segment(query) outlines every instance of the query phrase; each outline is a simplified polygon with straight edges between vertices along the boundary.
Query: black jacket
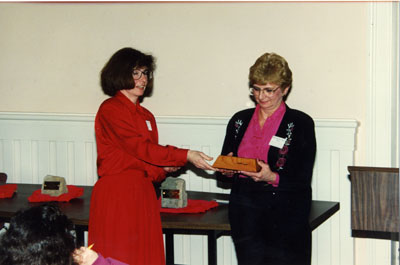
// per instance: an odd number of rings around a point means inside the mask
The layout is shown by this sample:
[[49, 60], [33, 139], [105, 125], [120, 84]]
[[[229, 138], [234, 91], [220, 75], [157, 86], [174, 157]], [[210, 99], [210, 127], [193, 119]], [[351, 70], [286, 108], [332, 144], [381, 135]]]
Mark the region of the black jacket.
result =
[[[289, 108], [286, 104], [286, 111], [277, 132], [276, 136], [287, 139], [282, 150], [270, 145], [268, 156], [268, 163], [272, 171], [278, 173], [280, 177], [279, 185], [276, 189], [270, 185], [266, 187], [267, 189], [276, 190], [298, 191], [310, 188], [313, 169], [316, 151], [316, 143], [314, 125], [313, 119], [305, 113]], [[238, 111], [230, 120], [227, 126], [225, 138], [221, 154], [225, 155], [233, 151], [234, 156], [237, 156], [238, 149], [245, 132], [249, 124], [255, 108]], [[264, 183], [254, 183], [255, 187], [259, 186], [260, 188], [265, 189]]]

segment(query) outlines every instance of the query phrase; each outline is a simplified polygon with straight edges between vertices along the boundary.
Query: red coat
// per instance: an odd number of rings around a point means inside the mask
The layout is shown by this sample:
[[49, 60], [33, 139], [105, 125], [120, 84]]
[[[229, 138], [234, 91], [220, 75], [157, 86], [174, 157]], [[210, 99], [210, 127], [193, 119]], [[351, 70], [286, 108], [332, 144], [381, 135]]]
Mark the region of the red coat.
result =
[[158, 133], [154, 117], [150, 112], [138, 103], [134, 104], [119, 91], [115, 96], [104, 101], [99, 108], [95, 121], [95, 127], [97, 150], [97, 163], [99, 179], [94, 186], [90, 206], [89, 233], [89, 244], [95, 243], [93, 249], [104, 256], [108, 256], [132, 265], [152, 265], [165, 264], [164, 250], [160, 215], [156, 196], [152, 182], [164, 180], [165, 176], [164, 166], [183, 166], [187, 159], [187, 149], [181, 149], [171, 146], [162, 146], [158, 144]]

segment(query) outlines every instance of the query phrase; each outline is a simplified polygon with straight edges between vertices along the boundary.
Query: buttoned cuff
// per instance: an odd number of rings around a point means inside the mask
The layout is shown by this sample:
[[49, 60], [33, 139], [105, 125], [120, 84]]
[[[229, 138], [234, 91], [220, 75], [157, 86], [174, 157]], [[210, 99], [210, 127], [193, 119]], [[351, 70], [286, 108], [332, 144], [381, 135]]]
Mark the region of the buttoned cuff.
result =
[[276, 177], [275, 181], [271, 181], [267, 183], [270, 184], [274, 187], [278, 187], [279, 186], [279, 182], [280, 178], [278, 173], [273, 173], [277, 176]]

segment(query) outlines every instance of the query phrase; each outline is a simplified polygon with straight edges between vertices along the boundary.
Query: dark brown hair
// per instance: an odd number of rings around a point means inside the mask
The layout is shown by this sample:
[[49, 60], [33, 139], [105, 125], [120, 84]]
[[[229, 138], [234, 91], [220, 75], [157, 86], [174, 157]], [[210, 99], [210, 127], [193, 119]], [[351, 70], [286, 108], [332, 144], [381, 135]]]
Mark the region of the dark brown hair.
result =
[[0, 265], [6, 265], [10, 264], [19, 265], [31, 264], [40, 265], [78, 265], [73, 259], [73, 254], [76, 247], [76, 240], [73, 233], [75, 229], [72, 222], [67, 216], [63, 214], [57, 205], [53, 204], [44, 204], [20, 210], [11, 218], [9, 227], [0, 239]]
[[[135, 49], [127, 47], [128, 48], [123, 48], [114, 53], [107, 63], [106, 63], [101, 72], [101, 86], [103, 91], [106, 95], [113, 96], [120, 90], [128, 89], [132, 89], [135, 85], [134, 80], [132, 74], [134, 68], [146, 67], [149, 72], [152, 73], [155, 67], [154, 60], [153, 56], [145, 54]], [[147, 88], [151, 90], [153, 82], [152, 74], [149, 74]]]

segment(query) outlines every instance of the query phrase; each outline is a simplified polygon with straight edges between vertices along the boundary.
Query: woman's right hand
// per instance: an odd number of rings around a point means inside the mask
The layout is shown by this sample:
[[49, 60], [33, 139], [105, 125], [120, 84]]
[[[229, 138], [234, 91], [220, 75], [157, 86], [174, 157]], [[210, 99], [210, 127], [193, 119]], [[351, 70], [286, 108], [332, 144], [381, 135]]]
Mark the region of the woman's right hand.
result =
[[187, 154], [187, 160], [191, 163], [198, 168], [206, 170], [211, 170], [216, 171], [216, 169], [210, 166], [205, 160], [210, 161], [214, 159], [202, 152], [193, 150], [189, 150]]
[[243, 171], [239, 172], [250, 177], [256, 182], [262, 181], [267, 182], [275, 182], [277, 177], [275, 173], [271, 171], [271, 170], [268, 164], [261, 160], [257, 159], [257, 162], [261, 169], [259, 172], [253, 172]]

